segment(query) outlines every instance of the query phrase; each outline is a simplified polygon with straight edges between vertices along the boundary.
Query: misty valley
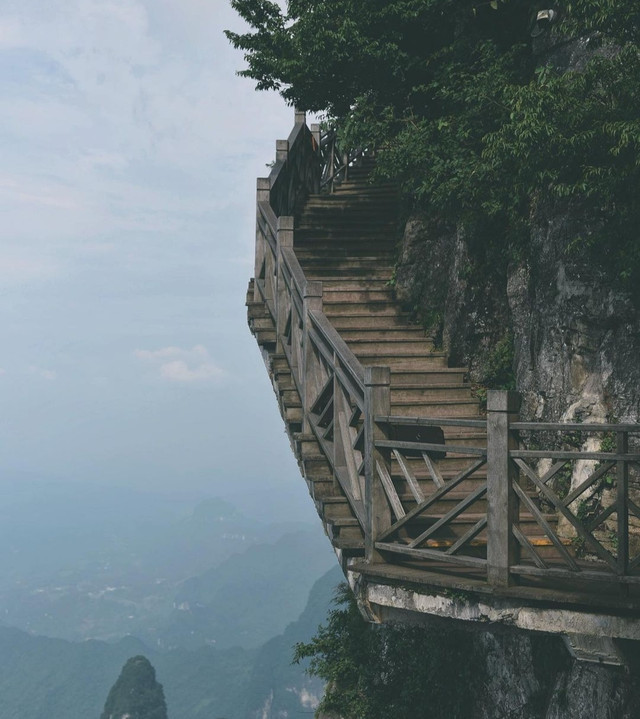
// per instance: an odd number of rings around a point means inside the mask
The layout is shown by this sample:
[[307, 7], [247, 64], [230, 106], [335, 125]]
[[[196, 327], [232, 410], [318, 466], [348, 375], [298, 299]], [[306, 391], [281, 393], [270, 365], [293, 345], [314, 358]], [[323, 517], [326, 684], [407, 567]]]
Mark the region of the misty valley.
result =
[[304, 675], [304, 665], [291, 666], [294, 643], [308, 640], [323, 621], [341, 575], [318, 527], [297, 523], [270, 524], [246, 515], [222, 499], [180, 500], [157, 493], [80, 483], [21, 482], [6, 482], [0, 529], [4, 551], [0, 567], [0, 694], [3, 698], [2, 719], [75, 718], [98, 717], [108, 692], [126, 659], [142, 654], [151, 661], [164, 688], [169, 716], [173, 719], [210, 718], [249, 719], [266, 704], [286, 708], [293, 717], [299, 709], [313, 710], [321, 695], [322, 683]]

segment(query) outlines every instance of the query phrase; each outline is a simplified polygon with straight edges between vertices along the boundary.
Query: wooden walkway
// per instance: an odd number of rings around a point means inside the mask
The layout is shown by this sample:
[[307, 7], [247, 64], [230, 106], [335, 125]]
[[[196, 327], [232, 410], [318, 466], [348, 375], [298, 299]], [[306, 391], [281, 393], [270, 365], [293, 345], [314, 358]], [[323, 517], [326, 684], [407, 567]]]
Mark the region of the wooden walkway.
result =
[[[561, 605], [598, 607], [635, 614], [640, 610], [640, 542], [629, 526], [640, 524], [640, 500], [634, 489], [640, 456], [635, 448], [639, 425], [567, 425], [520, 422], [516, 394], [490, 391], [485, 414], [466, 380], [466, 368], [452, 367], [427, 332], [412, 323], [395, 298], [391, 281], [399, 232], [396, 188], [368, 182], [373, 159], [339, 153], [334, 139], [306, 126], [300, 114], [288, 141], [278, 143], [277, 161], [269, 178], [258, 180], [255, 280], [251, 280], [247, 295], [249, 325], [262, 349], [292, 446], [320, 517], [343, 566], [371, 581], [478, 593]], [[584, 451], [586, 437], [606, 438], [608, 451]], [[580, 483], [573, 481], [575, 463], [583, 463]]]

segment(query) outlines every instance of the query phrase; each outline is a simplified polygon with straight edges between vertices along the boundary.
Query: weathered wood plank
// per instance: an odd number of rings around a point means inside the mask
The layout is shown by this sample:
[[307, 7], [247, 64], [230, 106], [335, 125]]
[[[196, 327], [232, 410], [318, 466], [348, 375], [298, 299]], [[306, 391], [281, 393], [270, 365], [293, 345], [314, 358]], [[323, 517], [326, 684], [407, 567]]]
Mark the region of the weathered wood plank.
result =
[[423, 502], [425, 498], [417, 480], [411, 470], [398, 450], [394, 448], [393, 453], [410, 488], [412, 494], [417, 503]]
[[533, 501], [515, 481], [513, 487], [520, 500], [527, 508], [544, 532], [554, 545], [564, 560], [573, 571], [578, 571], [579, 567], [562, 543], [560, 539], [549, 524], [542, 513]]
[[445, 554], [450, 555], [454, 554], [468, 542], [472, 540], [483, 531], [487, 523], [487, 517], [483, 517], [470, 529], [447, 550], [446, 550]]
[[514, 460], [522, 470], [534, 483], [538, 488], [554, 506], [571, 524], [576, 530], [578, 534], [599, 557], [615, 570], [617, 567], [616, 559], [585, 529], [582, 524], [564, 505], [562, 501], [550, 488], [543, 484], [532, 469], [521, 459]]
[[460, 454], [484, 457], [487, 449], [475, 447], [467, 447], [455, 445], [426, 443], [395, 440], [380, 440], [376, 442], [376, 447], [383, 449], [392, 449], [421, 451], [428, 452], [428, 451], [439, 452], [445, 451], [449, 454]]
[[508, 453], [518, 447], [515, 433], [511, 431], [511, 423], [517, 421], [520, 398], [516, 393], [502, 390], [489, 390], [487, 398], [487, 545], [488, 581], [495, 587], [508, 587], [512, 580], [509, 567], [517, 561], [518, 546], [511, 529], [518, 516], [518, 500], [512, 486], [517, 483], [517, 473]]
[[356, 462], [353, 454], [351, 434], [350, 434], [345, 411], [338, 411], [338, 427], [348, 474], [351, 482], [352, 492], [355, 499], [362, 500], [362, 492]]
[[376, 466], [377, 472], [387, 497], [396, 519], [400, 519], [406, 515], [405, 511], [395, 489], [393, 482], [386, 468], [377, 461]]
[[510, 456], [515, 459], [520, 459], [545, 458], [549, 459], [582, 460], [613, 461], [634, 462], [640, 460], [640, 454], [605, 452], [565, 451], [539, 450], [514, 450], [510, 452]]
[[[629, 495], [629, 478], [628, 463], [623, 460], [618, 460], [616, 468], [616, 497], [617, 519], [617, 555], [618, 575], [626, 574], [629, 558], [629, 520], [627, 507]], [[616, 431], [616, 450], [619, 455], [623, 456], [628, 453], [628, 434], [623, 431]]]
[[433, 481], [437, 488], [441, 488], [445, 486], [445, 482], [439, 469], [435, 462], [429, 456], [427, 452], [423, 452], [422, 456], [426, 466]]
[[529, 554], [537, 566], [542, 569], [547, 568], [547, 565], [544, 561], [538, 554], [526, 536], [522, 532], [515, 523], [512, 527], [512, 532], [521, 545]]
[[565, 569], [550, 567], [543, 569], [526, 565], [515, 565], [511, 567], [512, 573], [545, 578], [549, 579], [554, 578], [565, 580], [579, 580], [609, 583], [617, 585], [622, 584], [640, 584], [640, 575], [626, 575], [622, 576], [609, 572], [601, 572], [592, 570], [582, 569], [578, 573]]
[[383, 541], [396, 531], [400, 529], [409, 521], [427, 509], [433, 504], [441, 500], [449, 492], [469, 477], [485, 464], [485, 460], [481, 459], [464, 469], [444, 486], [433, 494], [423, 502], [415, 507], [403, 518], [394, 524], [378, 538]]
[[405, 545], [380, 542], [376, 542], [376, 548], [385, 551], [408, 556], [419, 559], [434, 560], [441, 562], [456, 564], [463, 566], [479, 568], [485, 568], [487, 564], [485, 559], [475, 557], [455, 555], [449, 555], [441, 551], [422, 548], [413, 548]]
[[310, 317], [316, 329], [329, 343], [339, 357], [344, 366], [353, 377], [358, 386], [361, 388], [361, 392], [364, 392], [364, 367], [355, 356], [324, 314], [317, 312], [311, 312]]
[[443, 418], [413, 417], [390, 415], [380, 415], [375, 417], [375, 421], [380, 424], [416, 425], [419, 426], [439, 426], [466, 427], [482, 429], [486, 429], [486, 420]]
[[479, 499], [485, 495], [487, 491], [486, 483], [479, 487], [473, 492], [460, 502], [433, 525], [422, 533], [408, 545], [411, 547], [416, 547], [433, 535], [436, 531], [450, 522]]
[[514, 430], [539, 431], [576, 432], [592, 433], [607, 432], [616, 432], [620, 431], [634, 433], [640, 433], [640, 424], [617, 424], [595, 423], [557, 423], [535, 422], [515, 422], [511, 425]]
[[611, 469], [615, 466], [615, 462], [606, 462], [577, 487], [566, 496], [563, 501], [567, 507], [574, 501], [587, 489], [595, 483]]

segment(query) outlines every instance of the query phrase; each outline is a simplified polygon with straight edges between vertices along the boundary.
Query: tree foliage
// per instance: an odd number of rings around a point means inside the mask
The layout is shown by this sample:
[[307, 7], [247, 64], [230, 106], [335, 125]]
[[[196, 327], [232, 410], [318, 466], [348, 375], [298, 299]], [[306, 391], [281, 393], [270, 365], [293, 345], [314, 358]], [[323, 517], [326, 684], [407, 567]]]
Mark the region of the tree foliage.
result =
[[570, 0], [562, 8], [547, 45], [577, 47], [586, 59], [579, 67], [556, 67], [544, 52], [534, 55], [530, 33], [537, 11], [549, 4], [525, 0], [289, 0], [286, 12], [269, 0], [232, 0], [232, 4], [251, 27], [245, 34], [227, 33], [232, 43], [244, 51], [248, 66], [240, 73], [255, 80], [259, 89], [277, 89], [289, 104], [324, 114], [327, 123], [337, 127], [347, 145], [377, 149], [379, 174], [400, 182], [408, 201], [447, 221], [486, 228], [487, 241], [505, 261], [527, 252], [531, 213], [539, 206], [579, 205], [589, 230], [574, 238], [573, 249], [604, 255], [604, 265], [632, 286], [640, 276], [640, 252], [638, 243], [640, 168], [640, 4], [635, 0]]
[[[448, 629], [446, 633], [403, 625], [370, 625], [363, 620], [348, 586], [344, 584], [339, 587], [336, 599], [337, 608], [329, 613], [327, 624], [321, 627], [311, 642], [296, 645], [295, 661], [310, 657], [309, 672], [327, 681], [327, 687], [317, 715], [339, 716], [343, 719], [411, 719], [462, 719], [473, 716], [470, 679], [479, 686], [482, 676], [474, 659], [470, 635], [464, 632]], [[451, 692], [450, 677], [456, 677], [464, 690]]]

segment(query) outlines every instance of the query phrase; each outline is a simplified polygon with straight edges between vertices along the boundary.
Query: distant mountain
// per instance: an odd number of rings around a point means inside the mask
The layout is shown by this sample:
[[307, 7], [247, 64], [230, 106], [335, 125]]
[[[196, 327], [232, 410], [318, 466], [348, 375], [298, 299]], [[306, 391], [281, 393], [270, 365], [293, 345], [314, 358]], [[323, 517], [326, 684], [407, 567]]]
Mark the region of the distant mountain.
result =
[[301, 531], [283, 536], [276, 543], [255, 545], [244, 552], [230, 558], [215, 568], [184, 583], [176, 594], [175, 607], [166, 626], [157, 636], [163, 646], [193, 648], [206, 643], [221, 648], [236, 646], [255, 648], [282, 631], [304, 608], [315, 579], [336, 563], [324, 537], [318, 531]]
[[305, 608], [298, 620], [288, 625], [283, 633], [265, 643], [260, 649], [255, 659], [247, 690], [247, 700], [244, 719], [261, 719], [266, 716], [294, 719], [308, 719], [321, 699], [324, 687], [323, 682], [304, 673], [308, 665], [307, 660], [299, 665], [292, 664], [293, 648], [297, 642], [309, 642], [316, 633], [320, 624], [325, 622], [337, 585], [345, 579], [339, 567], [335, 565], [313, 585]]
[[[205, 500], [188, 513], [183, 506], [181, 517], [163, 499], [141, 493], [87, 488], [78, 489], [72, 504], [59, 487], [42, 487], [43, 496], [39, 497], [31, 484], [12, 496], [0, 510], [0, 540], [4, 549], [0, 561], [0, 621], [33, 633], [73, 640], [92, 638], [115, 640], [127, 634], [135, 634], [155, 643], [160, 628], [165, 626], [176, 605], [176, 593], [189, 578], [209, 572], [234, 555], [242, 554], [250, 547], [271, 543], [301, 525], [269, 525], [247, 518], [232, 505], [220, 499]], [[319, 539], [313, 551], [330, 559], [330, 550]], [[329, 564], [318, 568], [315, 558], [309, 557], [317, 577]], [[297, 612], [302, 608], [299, 601], [288, 606]], [[311, 577], [302, 590], [306, 593], [315, 577]], [[275, 631], [280, 631], [284, 625], [279, 621]], [[267, 638], [263, 634], [254, 645]]]
[[154, 668], [145, 656], [137, 655], [126, 662], [118, 678], [108, 694], [101, 719], [167, 719], [167, 708], [162, 685], [157, 682]]
[[271, 639], [258, 650], [251, 651], [239, 648], [226, 649], [204, 646], [194, 650], [179, 649], [159, 653], [130, 636], [114, 644], [97, 641], [76, 643], [30, 635], [16, 629], [0, 627], [0, 719], [98, 719], [114, 678], [126, 660], [135, 655], [145, 655], [156, 669], [158, 681], [163, 685], [170, 719], [260, 719], [265, 716], [299, 719], [310, 716], [323, 687], [316, 681], [304, 675], [303, 667], [290, 664], [295, 642], [309, 640], [326, 616], [333, 590], [342, 575], [336, 566], [314, 584], [306, 606], [299, 618], [288, 626], [282, 635]]

